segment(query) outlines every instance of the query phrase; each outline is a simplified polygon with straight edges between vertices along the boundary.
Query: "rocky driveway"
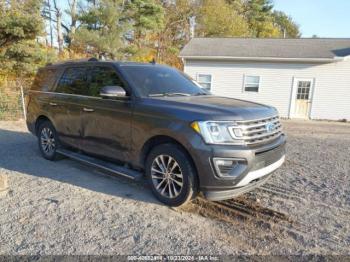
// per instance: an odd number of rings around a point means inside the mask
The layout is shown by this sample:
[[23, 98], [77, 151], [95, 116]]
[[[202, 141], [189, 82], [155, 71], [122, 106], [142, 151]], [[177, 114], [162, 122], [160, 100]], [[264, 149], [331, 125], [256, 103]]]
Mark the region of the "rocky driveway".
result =
[[209, 202], [200, 198], [182, 209], [171, 209], [157, 202], [145, 185], [118, 178], [113, 178], [97, 170], [93, 170], [69, 159], [52, 162], [43, 159], [38, 151], [35, 137], [28, 133], [23, 121], [16, 122], [0, 122], [0, 174], [8, 177], [9, 189], [7, 193], [0, 196], [0, 254], [29, 254], [33, 255], [54, 254], [256, 254], [350, 254], [350, 124], [344, 123], [324, 122], [284, 121], [285, 132], [288, 136], [287, 161], [262, 188], [229, 201]]

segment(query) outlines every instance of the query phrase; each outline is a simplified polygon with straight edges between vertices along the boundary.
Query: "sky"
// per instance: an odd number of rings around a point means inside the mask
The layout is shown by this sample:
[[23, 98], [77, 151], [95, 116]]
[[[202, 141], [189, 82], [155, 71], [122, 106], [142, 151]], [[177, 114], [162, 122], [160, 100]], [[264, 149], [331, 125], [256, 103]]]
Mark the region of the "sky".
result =
[[350, 0], [273, 0], [275, 10], [283, 11], [287, 14], [292, 17], [295, 22], [299, 25], [303, 37], [311, 37], [314, 35], [321, 37], [350, 38]]

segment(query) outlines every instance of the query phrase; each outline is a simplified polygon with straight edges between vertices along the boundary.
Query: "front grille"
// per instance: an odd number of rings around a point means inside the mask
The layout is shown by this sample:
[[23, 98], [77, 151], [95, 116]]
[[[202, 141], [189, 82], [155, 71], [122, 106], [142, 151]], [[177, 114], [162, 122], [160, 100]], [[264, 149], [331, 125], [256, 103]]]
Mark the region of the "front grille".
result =
[[[262, 143], [278, 138], [282, 133], [282, 127], [278, 115], [273, 117], [256, 120], [236, 121], [236, 126], [232, 127], [231, 132], [233, 132], [237, 138], [241, 139], [248, 145], [252, 145]], [[269, 130], [268, 125], [270, 128]]]

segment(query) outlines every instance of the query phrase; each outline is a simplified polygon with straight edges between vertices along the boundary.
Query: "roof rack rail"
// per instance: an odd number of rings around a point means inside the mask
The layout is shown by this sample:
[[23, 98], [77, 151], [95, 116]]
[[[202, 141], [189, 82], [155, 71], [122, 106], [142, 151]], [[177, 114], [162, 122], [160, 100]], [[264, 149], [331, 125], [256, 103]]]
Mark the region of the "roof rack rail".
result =
[[44, 66], [52, 66], [66, 64], [74, 63], [85, 62], [96, 62], [101, 61], [94, 57], [91, 58], [74, 59], [70, 60], [65, 60], [54, 63], [49, 62]]

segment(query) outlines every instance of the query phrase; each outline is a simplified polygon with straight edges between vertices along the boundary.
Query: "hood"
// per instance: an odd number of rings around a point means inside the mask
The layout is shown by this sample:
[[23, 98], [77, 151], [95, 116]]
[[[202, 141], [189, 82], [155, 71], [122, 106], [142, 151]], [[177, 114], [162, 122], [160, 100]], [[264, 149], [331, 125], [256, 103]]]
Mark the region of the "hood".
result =
[[276, 109], [270, 106], [242, 100], [218, 96], [208, 95], [206, 96], [195, 96], [185, 97], [181, 96], [173, 97], [161, 97], [145, 98], [146, 102], [160, 108], [164, 113], [166, 112], [176, 114], [183, 113], [182, 118], [188, 118], [191, 120], [250, 120], [270, 117], [278, 114]]

